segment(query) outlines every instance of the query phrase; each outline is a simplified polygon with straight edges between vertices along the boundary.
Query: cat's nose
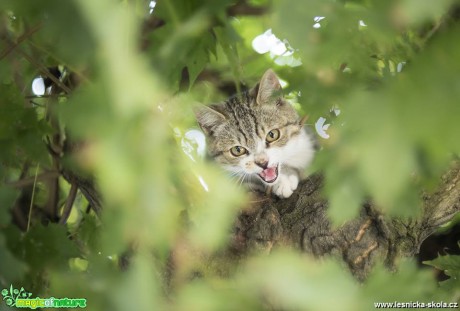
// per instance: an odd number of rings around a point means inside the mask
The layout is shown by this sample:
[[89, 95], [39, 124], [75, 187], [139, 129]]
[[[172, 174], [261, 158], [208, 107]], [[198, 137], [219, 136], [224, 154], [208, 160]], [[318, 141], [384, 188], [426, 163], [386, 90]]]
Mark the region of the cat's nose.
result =
[[260, 167], [264, 169], [266, 169], [268, 166], [268, 161], [266, 160], [262, 160], [264, 161], [255, 161], [256, 164]]

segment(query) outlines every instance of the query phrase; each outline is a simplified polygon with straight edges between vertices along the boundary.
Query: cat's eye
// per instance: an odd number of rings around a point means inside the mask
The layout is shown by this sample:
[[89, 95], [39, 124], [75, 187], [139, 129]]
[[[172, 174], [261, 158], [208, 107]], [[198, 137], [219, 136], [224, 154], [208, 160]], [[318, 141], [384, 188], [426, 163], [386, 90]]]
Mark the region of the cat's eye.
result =
[[247, 149], [241, 146], [235, 146], [230, 149], [230, 152], [233, 156], [238, 157], [246, 154], [247, 153]]
[[270, 131], [269, 131], [266, 137], [266, 141], [269, 143], [271, 143], [279, 139], [280, 135], [280, 131], [278, 129], [274, 129]]

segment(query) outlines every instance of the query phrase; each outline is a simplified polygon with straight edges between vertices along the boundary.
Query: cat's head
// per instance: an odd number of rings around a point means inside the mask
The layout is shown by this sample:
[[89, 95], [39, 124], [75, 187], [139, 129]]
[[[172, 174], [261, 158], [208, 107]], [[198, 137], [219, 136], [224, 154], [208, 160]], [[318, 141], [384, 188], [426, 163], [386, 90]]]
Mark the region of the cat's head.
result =
[[248, 179], [258, 178], [266, 184], [275, 184], [284, 166], [296, 167], [298, 152], [298, 139], [305, 139], [305, 134], [302, 130], [303, 123], [292, 106], [281, 97], [281, 84], [272, 70], [268, 70], [263, 76], [260, 82], [252, 89], [238, 96], [232, 97], [222, 103], [201, 108], [196, 111], [196, 117], [199, 124], [206, 135], [209, 155], [227, 170], [238, 176]]

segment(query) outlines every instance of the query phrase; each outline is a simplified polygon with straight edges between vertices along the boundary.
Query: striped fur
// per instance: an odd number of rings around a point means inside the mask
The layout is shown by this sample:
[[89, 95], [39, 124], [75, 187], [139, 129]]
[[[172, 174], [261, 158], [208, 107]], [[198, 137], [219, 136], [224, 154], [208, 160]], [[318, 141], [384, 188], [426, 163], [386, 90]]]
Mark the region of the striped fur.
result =
[[[311, 162], [313, 155], [313, 144], [303, 127], [303, 123], [293, 107], [280, 96], [281, 87], [278, 79], [272, 70], [268, 70], [256, 87], [240, 95], [233, 96], [222, 103], [199, 109], [196, 114], [197, 120], [207, 137], [208, 154], [217, 162], [243, 182], [261, 189], [272, 186], [275, 194], [281, 197], [289, 197], [297, 187], [300, 173]], [[271, 142], [267, 142], [267, 134], [272, 130], [278, 130], [280, 134], [278, 140]], [[247, 153], [241, 156], [232, 155], [231, 147], [240, 146], [246, 149]], [[269, 176], [276, 175], [276, 180], [267, 182], [263, 177], [265, 171]], [[268, 163], [265, 167], [262, 163]]]

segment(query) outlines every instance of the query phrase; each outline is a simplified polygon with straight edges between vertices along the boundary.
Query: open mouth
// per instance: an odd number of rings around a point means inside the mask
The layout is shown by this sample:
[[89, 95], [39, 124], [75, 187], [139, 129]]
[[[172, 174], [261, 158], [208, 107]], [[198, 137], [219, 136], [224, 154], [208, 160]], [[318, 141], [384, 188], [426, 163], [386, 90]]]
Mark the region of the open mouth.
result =
[[277, 165], [273, 167], [269, 167], [265, 169], [257, 175], [265, 182], [268, 183], [272, 183], [277, 180], [278, 174], [278, 164], [275, 164]]

